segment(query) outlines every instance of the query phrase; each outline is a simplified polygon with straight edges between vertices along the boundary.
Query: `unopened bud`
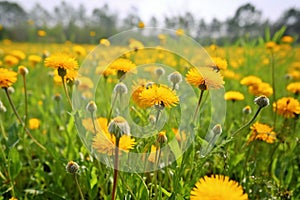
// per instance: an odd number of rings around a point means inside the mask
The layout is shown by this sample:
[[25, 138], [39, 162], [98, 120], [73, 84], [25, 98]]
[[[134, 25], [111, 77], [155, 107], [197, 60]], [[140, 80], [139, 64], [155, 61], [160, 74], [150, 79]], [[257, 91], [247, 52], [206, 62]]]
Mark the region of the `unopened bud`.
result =
[[166, 131], [163, 131], [159, 132], [157, 139], [157, 141], [160, 145], [161, 144], [167, 143]]
[[251, 107], [248, 105], [244, 107], [242, 111], [244, 114], [248, 115], [252, 113]]
[[76, 173], [79, 169], [79, 165], [75, 162], [73, 161], [69, 161], [66, 167], [66, 171], [69, 173]]
[[117, 84], [116, 85], [114, 88], [114, 92], [116, 93], [123, 94], [127, 94], [128, 90], [126, 85], [123, 83], [121, 82]]
[[178, 83], [182, 82], [182, 75], [178, 72], [174, 72], [170, 74], [169, 73], [168, 79], [171, 83], [176, 84], [180, 84]]
[[165, 70], [161, 67], [157, 67], [159, 68], [156, 68], [155, 73], [157, 77], [159, 77], [165, 74]]
[[53, 97], [54, 100], [58, 102], [62, 99], [62, 97], [60, 93], [56, 93]]
[[97, 111], [97, 107], [94, 101], [91, 101], [87, 104], [86, 109], [86, 110], [92, 113], [96, 111]]
[[21, 65], [21, 66], [18, 67], [18, 73], [22, 75], [22, 76], [26, 76], [29, 72], [27, 68], [26, 67]]
[[8, 93], [11, 94], [15, 93], [15, 89], [11, 86], [7, 88]]
[[254, 99], [255, 104], [256, 104], [260, 107], [262, 108], [268, 106], [269, 104], [269, 100], [265, 95], [261, 95], [263, 96], [260, 96]]
[[222, 133], [222, 129], [220, 124], [215, 125], [212, 129], [212, 133], [213, 131], [214, 135], [218, 135]]

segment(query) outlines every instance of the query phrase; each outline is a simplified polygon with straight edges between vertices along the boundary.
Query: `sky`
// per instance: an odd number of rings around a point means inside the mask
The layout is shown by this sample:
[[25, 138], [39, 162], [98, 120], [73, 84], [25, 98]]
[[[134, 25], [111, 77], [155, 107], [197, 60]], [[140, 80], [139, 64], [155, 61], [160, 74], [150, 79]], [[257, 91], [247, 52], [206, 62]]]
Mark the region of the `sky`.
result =
[[[132, 7], [137, 8], [138, 14], [145, 23], [150, 20], [151, 16], [156, 16], [159, 20], [159, 18], [163, 19], [164, 16], [176, 16], [179, 14], [184, 14], [187, 10], [195, 15], [197, 19], [204, 18], [208, 23], [214, 18], [221, 20], [221, 21], [233, 16], [238, 7], [247, 3], [253, 4], [257, 9], [262, 11], [262, 17], [267, 18], [273, 21], [277, 20], [285, 10], [294, 7], [300, 9], [300, 0], [65, 0], [65, 2], [69, 3], [77, 9], [81, 3], [86, 7], [88, 12], [90, 12], [95, 8], [101, 8], [106, 2], [111, 10], [118, 13], [120, 17], [124, 17], [128, 12], [133, 10]], [[18, 2], [25, 10], [29, 11], [36, 3], [40, 3], [44, 8], [48, 8], [51, 12], [54, 7], [60, 4], [62, 0], [8, 0], [11, 2]]]

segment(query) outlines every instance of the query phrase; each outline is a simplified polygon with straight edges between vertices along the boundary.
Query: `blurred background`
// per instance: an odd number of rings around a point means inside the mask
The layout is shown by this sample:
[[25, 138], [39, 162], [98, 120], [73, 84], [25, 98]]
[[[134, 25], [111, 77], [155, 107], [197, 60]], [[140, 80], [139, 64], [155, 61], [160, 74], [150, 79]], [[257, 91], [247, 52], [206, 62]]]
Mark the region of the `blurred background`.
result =
[[249, 1], [237, 0], [228, 1], [222, 0], [199, 1], [195, 0], [181, 0], [175, 1], [170, 0], [160, 1], [156, 0], [152, 1], [142, 0], [138, 1], [128, 0], [103, 1], [97, 0], [76, 0], [68, 1], [54, 0], [50, 1], [38, 0], [11, 0], [7, 1], [0, 1], [0, 40], [7, 39], [19, 42], [49, 42], [62, 43], [68, 41], [76, 43], [98, 43], [100, 38], [107, 38], [121, 31], [139, 27], [139, 28], [148, 27], [146, 26], [185, 30], [184, 32], [199, 41], [204, 45], [214, 43], [220, 45], [235, 42], [240, 39], [263, 37], [269, 30], [272, 34], [283, 26], [287, 28], [285, 34], [290, 35], [299, 41], [300, 25], [300, 4], [297, 0], [275, 1], [268, 1], [253, 0]]

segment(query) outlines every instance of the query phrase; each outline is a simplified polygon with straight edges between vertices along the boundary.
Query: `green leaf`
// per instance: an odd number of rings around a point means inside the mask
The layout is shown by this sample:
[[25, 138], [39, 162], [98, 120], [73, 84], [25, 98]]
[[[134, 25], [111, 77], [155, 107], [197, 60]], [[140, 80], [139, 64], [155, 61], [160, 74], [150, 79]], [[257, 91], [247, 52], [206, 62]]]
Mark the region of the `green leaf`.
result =
[[22, 166], [22, 162], [21, 164], [19, 153], [15, 148], [11, 148], [9, 152], [9, 171], [10, 179], [14, 180], [13, 179], [20, 173]]
[[284, 179], [285, 179], [285, 185], [287, 189], [292, 180], [293, 176], [293, 166], [290, 166], [287, 171], [287, 173]]
[[89, 182], [90, 182], [90, 189], [94, 189], [93, 188], [97, 183], [98, 182], [97, 175], [97, 168], [95, 167], [93, 167], [91, 173], [91, 178]]
[[266, 42], [270, 41], [271, 38], [270, 29], [269, 27], [266, 27], [265, 32], [265, 40]]
[[277, 160], [279, 159], [275, 158], [272, 163], [271, 171], [272, 175], [272, 177], [278, 186], [279, 184], [280, 186], [280, 181], [279, 180], [276, 176]]
[[231, 164], [234, 168], [239, 162], [241, 162], [244, 158], [245, 153], [241, 153], [243, 154], [237, 154], [233, 159], [231, 163]]
[[171, 197], [171, 193], [167, 191], [167, 190], [162, 187], [161, 186], [161, 185], [156, 186], [159, 187], [161, 193], [165, 194], [167, 197]]
[[280, 40], [287, 28], [286, 26], [283, 26], [280, 30], [275, 33], [272, 39], [272, 41], [277, 42]]
[[176, 157], [176, 161], [179, 167], [181, 165], [182, 159], [182, 152], [177, 141], [178, 140], [173, 140], [168, 144], [171, 150], [175, 156]]

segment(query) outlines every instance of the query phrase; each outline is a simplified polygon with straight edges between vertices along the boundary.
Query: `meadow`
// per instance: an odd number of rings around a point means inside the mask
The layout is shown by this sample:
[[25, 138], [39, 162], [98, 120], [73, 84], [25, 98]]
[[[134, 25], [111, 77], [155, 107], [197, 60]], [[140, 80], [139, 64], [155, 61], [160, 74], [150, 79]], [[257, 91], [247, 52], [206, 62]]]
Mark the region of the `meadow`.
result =
[[147, 48], [141, 38], [133, 38], [119, 43], [105, 39], [99, 40], [99, 45], [77, 44], [68, 41], [63, 44], [48, 43], [46, 39], [39, 43], [18, 43], [8, 40], [0, 41], [0, 132], [1, 151], [0, 158], [1, 199], [180, 199], [300, 199], [300, 152], [299, 145], [300, 127], [299, 123], [300, 105], [299, 101], [300, 87], [300, 50], [293, 37], [284, 35], [284, 28], [273, 35], [268, 34], [263, 38], [248, 39], [243, 37], [234, 44], [223, 46], [212, 44], [199, 50], [187, 45], [173, 48], [180, 49], [185, 56], [164, 50], [164, 46], [185, 37], [181, 29], [171, 36], [160, 34], [155, 36], [154, 48]]

